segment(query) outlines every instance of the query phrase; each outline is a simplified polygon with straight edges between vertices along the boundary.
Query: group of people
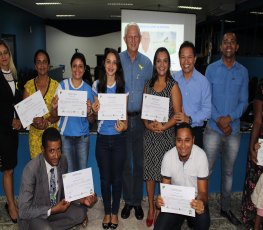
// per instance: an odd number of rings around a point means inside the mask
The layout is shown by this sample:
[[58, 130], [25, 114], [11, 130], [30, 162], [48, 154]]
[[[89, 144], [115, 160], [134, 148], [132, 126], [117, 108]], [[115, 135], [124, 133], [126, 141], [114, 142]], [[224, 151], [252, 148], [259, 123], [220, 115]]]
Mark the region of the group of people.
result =
[[[89, 124], [95, 121], [100, 107], [98, 93], [119, 93], [127, 95], [127, 119], [114, 121], [99, 120], [96, 143], [96, 158], [100, 174], [101, 191], [104, 207], [103, 229], [116, 229], [118, 225], [118, 217], [121, 195], [126, 203], [121, 212], [121, 217], [127, 220], [133, 208], [137, 220], [143, 220], [144, 214], [141, 204], [143, 196], [143, 180], [146, 184], [149, 207], [146, 220], [147, 227], [154, 225], [154, 229], [180, 229], [185, 218], [193, 229], [210, 229], [210, 216], [208, 206], [208, 179], [212, 172], [217, 157], [221, 152], [222, 168], [221, 214], [235, 225], [241, 224], [237, 217], [232, 213], [230, 204], [234, 165], [240, 145], [240, 118], [248, 104], [248, 70], [234, 59], [239, 47], [236, 34], [229, 32], [224, 35], [220, 46], [222, 58], [208, 66], [204, 76], [195, 69], [196, 53], [193, 43], [186, 41], [180, 46], [179, 55], [181, 70], [172, 74], [170, 70], [171, 62], [168, 50], [162, 46], [155, 51], [153, 62], [138, 51], [141, 38], [140, 27], [135, 23], [129, 23], [125, 29], [124, 40], [128, 49], [120, 53], [113, 49], [106, 49], [103, 60], [103, 66], [98, 79], [90, 86], [82, 80], [86, 65], [85, 55], [76, 52], [71, 59], [72, 76], [58, 83], [47, 76], [50, 60], [47, 52], [39, 49], [34, 56], [34, 63], [38, 76], [27, 82], [24, 88], [23, 99], [40, 90], [49, 111], [45, 116], [34, 118], [29, 130], [29, 141], [31, 160], [26, 166], [23, 173], [20, 190], [18, 208], [14, 200], [13, 189], [13, 170], [17, 163], [18, 131], [22, 126], [13, 106], [22, 99], [16, 86], [16, 71], [10, 50], [4, 41], [0, 41], [0, 104], [4, 112], [0, 117], [0, 135], [1, 139], [0, 150], [0, 167], [3, 172], [4, 190], [7, 198], [6, 209], [13, 222], [18, 220], [23, 229], [35, 229], [43, 226], [47, 229], [65, 229], [81, 223], [85, 225], [87, 221], [87, 206], [92, 206], [96, 201], [96, 194], [71, 203], [64, 200], [62, 174], [86, 168], [89, 148]], [[189, 186], [196, 188], [195, 198], [190, 204], [196, 213], [196, 217], [160, 212], [160, 208], [166, 201], [160, 196], [154, 199], [156, 186], [159, 182], [176, 185]], [[254, 167], [253, 186], [247, 181], [249, 188], [245, 193], [242, 221], [249, 225], [254, 225], [255, 210], [250, 197], [262, 170], [256, 163], [257, 140], [262, 122], [262, 107], [261, 94], [255, 102], [255, 109], [260, 110], [255, 117], [250, 148], [251, 156], [248, 169]], [[58, 116], [59, 89], [68, 90], [87, 91], [87, 117]], [[169, 115], [167, 123], [141, 119], [143, 93], [169, 98]], [[256, 218], [255, 224], [260, 227], [260, 218]], [[249, 215], [246, 209], [253, 210], [253, 214]]]
[[[59, 218], [69, 218], [68, 216], [62, 217], [66, 210], [71, 210], [71, 205], [63, 199], [64, 195], [62, 180], [62, 174], [73, 171], [86, 168], [87, 164], [89, 144], [89, 123], [95, 120], [93, 115], [91, 115], [91, 106], [93, 99], [91, 87], [85, 83], [82, 79], [85, 69], [86, 63], [84, 55], [80, 53], [75, 53], [72, 57], [71, 61], [72, 77], [64, 81], [59, 83], [48, 76], [50, 60], [48, 53], [44, 50], [39, 50], [35, 53], [34, 62], [37, 76], [26, 83], [22, 95], [17, 87], [17, 76], [10, 49], [5, 41], [1, 40], [0, 44], [1, 90], [0, 89], [2, 98], [0, 102], [3, 112], [1, 116], [0, 134], [2, 139], [0, 146], [0, 168], [3, 173], [3, 185], [7, 200], [5, 208], [13, 223], [19, 222], [20, 229], [35, 229], [39, 226], [43, 225], [43, 229], [54, 228], [64, 229], [78, 224], [80, 219], [84, 226], [87, 222], [87, 214], [82, 220], [83, 214], [76, 216], [70, 214], [72, 221], [61, 223], [55, 223], [63, 221]], [[13, 106], [23, 99], [28, 97], [38, 91], [40, 91], [48, 109], [48, 113], [42, 117], [35, 117], [29, 128], [29, 143], [31, 160], [25, 168], [23, 173], [20, 190], [18, 207], [14, 199], [13, 188], [13, 171], [17, 163], [18, 135], [18, 130], [21, 129], [21, 123]], [[87, 109], [88, 113], [87, 118], [73, 117], [59, 117], [57, 113], [58, 98], [57, 97], [57, 89], [64, 88], [74, 90], [83, 90], [88, 91], [87, 102]], [[55, 194], [56, 200], [51, 207], [50, 191], [48, 189], [51, 184], [51, 176], [55, 183]], [[80, 201], [83, 204], [91, 206], [96, 202], [95, 194]], [[53, 168], [53, 178], [51, 174], [50, 168]], [[56, 146], [50, 143], [56, 142]], [[43, 134], [47, 131], [46, 136]]]

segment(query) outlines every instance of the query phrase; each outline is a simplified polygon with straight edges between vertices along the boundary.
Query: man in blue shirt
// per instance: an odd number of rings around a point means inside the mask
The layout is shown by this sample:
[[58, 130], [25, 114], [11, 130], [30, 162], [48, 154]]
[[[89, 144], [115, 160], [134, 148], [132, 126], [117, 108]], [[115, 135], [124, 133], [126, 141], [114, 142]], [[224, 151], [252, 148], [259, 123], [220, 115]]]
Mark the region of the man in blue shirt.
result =
[[141, 205], [141, 201], [143, 197], [143, 145], [144, 125], [141, 119], [142, 98], [145, 82], [152, 77], [152, 64], [149, 58], [138, 52], [139, 43], [141, 39], [141, 35], [139, 27], [136, 23], [131, 23], [126, 26], [125, 31], [124, 40], [127, 46], [127, 50], [120, 53], [121, 62], [124, 71], [125, 81], [129, 91], [128, 104], [128, 116], [127, 145], [127, 155], [124, 167], [123, 178], [123, 197], [125, 201], [125, 205], [121, 213], [121, 217], [125, 219], [129, 217], [131, 210], [134, 206], [136, 218], [140, 220], [143, 219], [144, 215]]
[[183, 111], [176, 114], [175, 117], [178, 122], [185, 122], [191, 125], [195, 138], [195, 144], [202, 148], [203, 148], [203, 129], [204, 121], [211, 117], [211, 95], [210, 84], [206, 77], [205, 77], [199, 72], [195, 69], [194, 65], [196, 61], [196, 53], [194, 45], [188, 41], [184, 41], [180, 47], [179, 51], [179, 55], [180, 65], [182, 70], [176, 73], [173, 77], [178, 83], [182, 94], [183, 104]]
[[221, 151], [222, 182], [221, 195], [221, 215], [227, 218], [233, 225], [239, 225], [240, 222], [231, 211], [231, 194], [234, 164], [239, 150], [240, 142], [240, 118], [247, 107], [248, 103], [248, 73], [247, 69], [235, 60], [235, 54], [239, 47], [235, 33], [226, 33], [223, 37], [220, 48], [222, 53], [222, 58], [208, 66], [205, 74], [211, 85], [212, 97], [212, 114], [204, 133], [204, 148], [208, 158], [210, 175], [218, 155]]

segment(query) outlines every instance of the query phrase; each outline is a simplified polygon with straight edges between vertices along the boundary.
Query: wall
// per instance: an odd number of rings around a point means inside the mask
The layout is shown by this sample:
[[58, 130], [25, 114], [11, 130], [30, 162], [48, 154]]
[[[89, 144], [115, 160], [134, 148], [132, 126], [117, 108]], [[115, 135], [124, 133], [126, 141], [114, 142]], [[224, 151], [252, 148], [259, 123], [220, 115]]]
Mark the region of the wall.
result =
[[23, 10], [8, 4], [0, 0], [0, 13], [1, 17], [0, 30], [0, 34], [11, 34], [16, 35], [16, 49], [17, 61], [16, 65], [17, 69], [29, 68], [33, 68], [33, 59], [35, 51], [40, 48], [45, 48], [45, 29], [44, 20], [38, 17]]
[[[103, 54], [105, 46], [106, 47], [118, 48], [121, 43], [121, 36], [120, 32], [116, 32], [96, 37], [78, 37], [69, 35], [54, 28], [49, 26], [45, 26], [44, 20], [28, 12], [18, 8], [3, 1], [0, 1], [0, 13], [2, 20], [0, 24], [0, 34], [12, 34], [16, 35], [17, 67], [18, 69], [29, 68], [33, 68], [33, 57], [36, 50], [40, 48], [46, 48], [51, 57], [51, 63], [54, 67], [60, 64], [66, 64], [66, 70], [64, 74], [64, 78], [70, 76], [70, 59], [76, 48], [85, 54], [88, 64], [92, 67], [96, 67], [96, 54]], [[263, 68], [263, 57], [256, 57], [242, 56], [237, 59], [249, 69], [250, 76], [256, 76], [262, 78]], [[90, 28], [83, 26], [84, 31]]]
[[121, 32], [116, 32], [100, 36], [90, 37], [78, 37], [67, 34], [59, 30], [54, 28], [55, 27], [46, 26], [46, 44], [47, 50], [50, 56], [51, 62], [52, 65], [57, 66], [61, 64], [65, 65], [65, 70], [64, 77], [69, 77], [71, 73], [70, 66], [70, 60], [76, 49], [85, 55], [87, 64], [91, 67], [96, 67], [96, 54], [104, 54], [104, 48], [108, 47], [117, 49], [121, 44]]
[[250, 77], [254, 77], [263, 78], [263, 57], [255, 57], [243, 56], [239, 56], [238, 55], [237, 60], [241, 63], [248, 69]]

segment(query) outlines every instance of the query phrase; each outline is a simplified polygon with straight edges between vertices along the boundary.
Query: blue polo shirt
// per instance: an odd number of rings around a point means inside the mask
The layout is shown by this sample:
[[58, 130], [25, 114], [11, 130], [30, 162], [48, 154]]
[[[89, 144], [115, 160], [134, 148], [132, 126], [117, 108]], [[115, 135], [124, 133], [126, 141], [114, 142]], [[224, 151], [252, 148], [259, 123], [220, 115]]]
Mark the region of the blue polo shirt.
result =
[[238, 133], [240, 129], [240, 118], [246, 109], [248, 104], [248, 71], [244, 66], [237, 62], [230, 68], [226, 67], [221, 58], [207, 67], [205, 75], [210, 83], [211, 87], [212, 95], [212, 114], [208, 124], [213, 130], [223, 135], [223, 132], [217, 127], [216, 120], [221, 116], [225, 116], [229, 115], [232, 119], [231, 126], [232, 130], [232, 134]]
[[182, 70], [177, 72], [173, 74], [173, 78], [177, 81], [182, 95], [183, 106], [184, 112], [187, 116], [191, 116], [192, 120], [192, 127], [203, 126], [205, 120], [209, 119], [211, 116], [211, 93], [210, 84], [206, 77], [201, 74], [201, 73], [194, 69], [192, 75], [189, 80], [186, 80], [183, 74]]
[[142, 103], [142, 97], [144, 89], [144, 86], [147, 81], [147, 80], [151, 79], [152, 75], [153, 67], [151, 62], [149, 58], [139, 52], [138, 52], [134, 62], [132, 62], [127, 50], [120, 53], [120, 57], [125, 78], [125, 83], [129, 91], [128, 104], [128, 112], [134, 112], [141, 111]]

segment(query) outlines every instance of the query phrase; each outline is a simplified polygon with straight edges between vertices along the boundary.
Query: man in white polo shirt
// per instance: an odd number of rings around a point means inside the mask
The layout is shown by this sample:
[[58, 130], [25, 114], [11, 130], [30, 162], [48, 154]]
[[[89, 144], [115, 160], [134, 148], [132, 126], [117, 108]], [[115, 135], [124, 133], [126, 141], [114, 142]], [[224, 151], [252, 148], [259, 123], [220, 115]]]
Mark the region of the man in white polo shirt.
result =
[[[194, 200], [192, 200], [190, 204], [197, 214], [193, 217], [178, 214], [161, 212], [158, 217], [154, 228], [155, 230], [170, 229], [181, 229], [181, 225], [186, 218], [188, 222], [195, 230], [204, 230], [209, 229], [210, 221], [210, 217], [207, 203], [208, 199], [208, 177], [209, 173], [208, 166], [208, 161], [205, 153], [201, 148], [194, 144], [194, 138], [191, 126], [187, 123], [181, 123], [176, 130], [176, 147], [168, 151], [164, 156], [161, 169], [162, 179], [162, 183], [190, 187], [194, 187], [196, 192], [196, 196]], [[159, 195], [156, 202], [157, 208], [163, 206], [165, 202]]]

